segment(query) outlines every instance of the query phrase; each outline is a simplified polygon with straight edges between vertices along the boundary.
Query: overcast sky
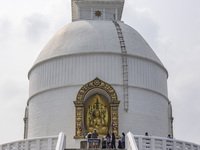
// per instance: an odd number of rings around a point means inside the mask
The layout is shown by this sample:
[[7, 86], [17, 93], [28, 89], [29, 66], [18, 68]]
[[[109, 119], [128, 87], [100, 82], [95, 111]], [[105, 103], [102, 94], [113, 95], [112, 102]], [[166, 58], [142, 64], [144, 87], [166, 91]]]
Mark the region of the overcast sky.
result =
[[[169, 99], [172, 103], [174, 120], [174, 138], [200, 144], [200, 0], [126, 0], [122, 20], [127, 24], [131, 26], [139, 32], [146, 40], [161, 60], [169, 73], [168, 83]], [[0, 144], [17, 140], [23, 139], [23, 131], [24, 127], [23, 120], [25, 108], [28, 97], [28, 84], [27, 73], [32, 66], [38, 55], [50, 38], [65, 25], [71, 22], [71, 0], [0, 0], [1, 3], [0, 8]]]

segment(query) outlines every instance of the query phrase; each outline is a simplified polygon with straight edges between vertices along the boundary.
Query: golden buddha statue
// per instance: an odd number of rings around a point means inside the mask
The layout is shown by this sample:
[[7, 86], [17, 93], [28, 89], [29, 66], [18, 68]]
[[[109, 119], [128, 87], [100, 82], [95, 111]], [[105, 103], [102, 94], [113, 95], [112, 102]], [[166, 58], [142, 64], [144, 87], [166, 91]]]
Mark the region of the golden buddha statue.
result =
[[95, 128], [97, 132], [100, 136], [106, 135], [108, 131], [108, 129], [110, 122], [110, 116], [109, 103], [105, 100], [98, 94], [96, 94], [86, 103], [85, 108], [85, 122], [87, 133], [92, 132]]
[[94, 117], [90, 120], [89, 125], [89, 132], [93, 132], [94, 129], [96, 129], [97, 133], [99, 133], [101, 135], [106, 135], [108, 131], [108, 126], [107, 128], [105, 122], [104, 117], [103, 119], [100, 115], [100, 111], [97, 109], [92, 113], [94, 113]]

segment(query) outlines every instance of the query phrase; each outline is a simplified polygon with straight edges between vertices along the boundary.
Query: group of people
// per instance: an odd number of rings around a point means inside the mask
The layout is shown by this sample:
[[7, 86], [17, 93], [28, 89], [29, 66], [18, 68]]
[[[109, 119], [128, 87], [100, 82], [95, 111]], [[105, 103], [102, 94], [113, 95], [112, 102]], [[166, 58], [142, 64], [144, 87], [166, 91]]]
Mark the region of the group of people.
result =
[[[106, 147], [104, 148], [110, 149], [108, 148], [112, 148], [116, 149], [116, 142], [115, 135], [116, 134], [112, 133], [111, 137], [109, 133], [107, 133], [106, 138]], [[122, 137], [119, 139], [118, 144], [118, 148], [120, 149], [124, 149], [125, 147], [125, 135], [126, 134], [122, 133]]]
[[[102, 149], [106, 148], [107, 149], [111, 149], [109, 148], [116, 149], [116, 138], [114, 133], [113, 132], [111, 136], [108, 132], [105, 138], [102, 138]], [[122, 137], [119, 139], [118, 144], [118, 148], [121, 149], [125, 149], [125, 135], [126, 134], [122, 133]], [[93, 133], [89, 132], [87, 136], [88, 140], [90, 138], [98, 138], [98, 134], [94, 128], [94, 132]], [[92, 143], [88, 143], [88, 148], [92, 148]], [[98, 143], [93, 143], [94, 148], [97, 148]]]
[[[93, 133], [89, 132], [87, 136], [88, 139], [93, 138], [98, 138], [98, 132], [97, 134], [96, 130], [95, 128]], [[92, 144], [94, 143], [90, 143], [89, 141], [88, 146], [88, 148], [92, 148]], [[98, 144], [98, 143], [95, 142], [94, 145], [94, 148], [97, 148]]]

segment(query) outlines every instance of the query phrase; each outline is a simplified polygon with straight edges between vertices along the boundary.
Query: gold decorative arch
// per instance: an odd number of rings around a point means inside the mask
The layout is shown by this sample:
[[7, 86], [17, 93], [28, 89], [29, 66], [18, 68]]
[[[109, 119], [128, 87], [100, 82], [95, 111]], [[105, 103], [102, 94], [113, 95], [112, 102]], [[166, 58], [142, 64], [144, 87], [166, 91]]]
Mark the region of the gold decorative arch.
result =
[[103, 90], [106, 91], [109, 96], [110, 115], [111, 120], [110, 123], [110, 133], [115, 133], [116, 137], [119, 137], [118, 130], [119, 132], [118, 119], [118, 108], [120, 101], [118, 101], [116, 92], [115, 91], [113, 87], [107, 83], [103, 81], [98, 78], [95, 78], [95, 79], [84, 85], [79, 91], [77, 95], [76, 101], [74, 101], [75, 106], [76, 108], [76, 112], [75, 117], [76, 115], [75, 126], [75, 134], [74, 138], [77, 139], [84, 138], [84, 137], [87, 133], [87, 131], [85, 131], [84, 114], [85, 107], [85, 103], [84, 99], [87, 93], [91, 90], [95, 88], [98, 88]]

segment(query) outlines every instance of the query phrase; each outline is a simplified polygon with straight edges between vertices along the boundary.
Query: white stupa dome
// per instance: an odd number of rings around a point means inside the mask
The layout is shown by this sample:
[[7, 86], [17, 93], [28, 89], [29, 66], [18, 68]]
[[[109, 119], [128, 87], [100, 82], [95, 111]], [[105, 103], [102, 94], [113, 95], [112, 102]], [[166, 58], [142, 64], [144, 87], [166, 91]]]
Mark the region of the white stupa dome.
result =
[[[112, 22], [113, 21], [107, 21], [83, 20], [81, 21], [76, 21], [69, 24], [64, 27], [57, 33], [55, 35], [48, 43], [42, 51], [37, 59], [35, 63], [36, 64], [43, 61], [56, 57], [68, 55], [82, 53], [97, 53], [101, 52], [106, 53], [117, 53], [121, 54], [121, 50], [116, 28]], [[152, 50], [148, 44], [136, 30], [120, 21], [119, 23], [122, 30], [125, 42], [128, 56], [130, 55], [150, 60], [163, 66], [160, 60]]]
[[[168, 99], [167, 84], [168, 73], [166, 69], [147, 43], [136, 30], [120, 21], [120, 12], [116, 10], [123, 4], [123, 0], [112, 1], [98, 0], [104, 2], [96, 4], [96, 1], [77, 1], [72, 0], [74, 8], [76, 2], [78, 7], [79, 3], [84, 7], [84, 9], [80, 8], [86, 18], [92, 13], [84, 10], [95, 12], [95, 8], [88, 9], [89, 5], [93, 6], [98, 4], [99, 6], [97, 11], [100, 15], [100, 6], [104, 7], [102, 12], [113, 11], [116, 15], [103, 15], [104, 19], [95, 18], [91, 20], [83, 19], [74, 12], [73, 20], [77, 20], [67, 25], [57, 33], [55, 35], [44, 48], [36, 60], [28, 75], [30, 81], [28, 106], [26, 115], [25, 136], [28, 138], [44, 136], [55, 135], [62, 131], [67, 134], [67, 147], [78, 147], [76, 143], [80, 143], [80, 139], [86, 134], [84, 118], [84, 110], [91, 99], [97, 93], [111, 109], [110, 116], [111, 120], [107, 127], [109, 131], [115, 131], [119, 136], [122, 132], [126, 133], [130, 131], [135, 134], [143, 134], [147, 132], [151, 135], [155, 135], [165, 137], [169, 134], [173, 135], [171, 105]], [[79, 124], [82, 124], [84, 132], [77, 133]], [[115, 122], [116, 128], [111, 127], [112, 122]], [[108, 1], [111, 8], [107, 8]], [[111, 3], [118, 8], [111, 7]], [[117, 17], [119, 20], [111, 21]], [[106, 17], [114, 17], [111, 19], [106, 19]], [[78, 12], [78, 8], [73, 9]], [[88, 4], [83, 6], [82, 3]]]

